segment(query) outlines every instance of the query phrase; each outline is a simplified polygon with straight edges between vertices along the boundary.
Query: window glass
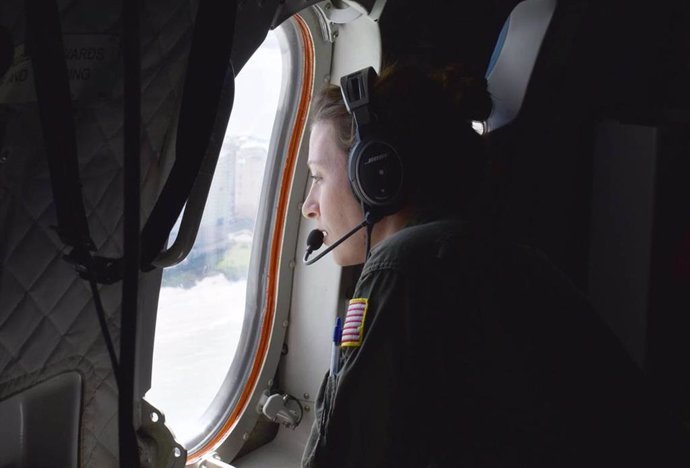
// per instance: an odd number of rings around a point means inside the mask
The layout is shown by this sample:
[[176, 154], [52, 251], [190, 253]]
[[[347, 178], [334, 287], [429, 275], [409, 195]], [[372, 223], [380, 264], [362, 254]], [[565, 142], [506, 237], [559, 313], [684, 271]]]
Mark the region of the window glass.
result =
[[[277, 34], [270, 30], [265, 41], [237, 76], [233, 109], [194, 247], [184, 261], [164, 270], [159, 302], [153, 354], [152, 387], [146, 395], [147, 400], [164, 413], [167, 425], [181, 444], [198, 436], [208, 424], [201, 418], [217, 393], [235, 356], [245, 312], [245, 297], [255, 222], [257, 217], [268, 148], [281, 90], [282, 58]], [[175, 237], [180, 224], [179, 219], [171, 234], [171, 240]]]

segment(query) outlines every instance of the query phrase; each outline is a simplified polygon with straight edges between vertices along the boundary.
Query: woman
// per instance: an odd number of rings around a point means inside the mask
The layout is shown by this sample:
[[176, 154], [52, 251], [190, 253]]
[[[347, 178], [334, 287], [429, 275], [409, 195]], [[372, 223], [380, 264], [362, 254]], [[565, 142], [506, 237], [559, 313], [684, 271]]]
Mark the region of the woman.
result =
[[[390, 68], [360, 86], [370, 98], [363, 115], [357, 104], [337, 87], [327, 88], [315, 99], [308, 163], [313, 181], [302, 215], [315, 221], [327, 244], [333, 244], [366, 219], [373, 221], [332, 250], [336, 263], [343, 266], [365, 263], [346, 314], [338, 372], [326, 375], [317, 399], [316, 420], [302, 460], [303, 467], [511, 467], [652, 466], [680, 466], [688, 456], [676, 450], [685, 443], [677, 428], [648, 403], [641, 374], [581, 294], [535, 250], [512, 243], [491, 232], [480, 215], [486, 156], [482, 138], [472, 130], [470, 121], [486, 119], [492, 105], [483, 79], [465, 75], [460, 67], [451, 67], [429, 76], [413, 68]], [[350, 148], [373, 134], [390, 146], [365, 159], [361, 166], [393, 160], [373, 175], [401, 177], [399, 186], [386, 178], [387, 196], [381, 206], [364, 194]]]

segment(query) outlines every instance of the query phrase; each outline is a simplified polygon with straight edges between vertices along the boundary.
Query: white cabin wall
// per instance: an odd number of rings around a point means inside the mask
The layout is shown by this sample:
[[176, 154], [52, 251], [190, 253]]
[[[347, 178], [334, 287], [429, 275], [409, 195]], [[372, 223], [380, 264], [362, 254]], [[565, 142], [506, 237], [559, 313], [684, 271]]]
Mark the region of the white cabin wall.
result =
[[378, 22], [365, 15], [363, 15], [350, 23], [337, 25], [337, 36], [334, 42], [333, 60], [331, 71], [331, 83], [339, 85], [340, 77], [368, 66], [373, 66], [378, 73], [380, 70], [382, 55], [381, 36]]

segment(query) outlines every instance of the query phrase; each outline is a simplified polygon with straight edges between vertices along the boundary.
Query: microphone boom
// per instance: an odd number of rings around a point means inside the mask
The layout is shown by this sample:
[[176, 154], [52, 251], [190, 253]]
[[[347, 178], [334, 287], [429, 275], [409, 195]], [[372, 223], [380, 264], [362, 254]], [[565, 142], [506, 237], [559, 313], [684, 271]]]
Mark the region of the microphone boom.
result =
[[371, 220], [366, 216], [365, 219], [358, 225], [334, 243], [312, 260], [308, 260], [308, 258], [314, 250], [320, 248], [323, 243], [323, 232], [316, 229], [311, 231], [308, 236], [307, 243], [307, 247], [303, 261], [306, 265], [310, 265], [314, 263], [354, 234], [359, 230], [367, 225]]

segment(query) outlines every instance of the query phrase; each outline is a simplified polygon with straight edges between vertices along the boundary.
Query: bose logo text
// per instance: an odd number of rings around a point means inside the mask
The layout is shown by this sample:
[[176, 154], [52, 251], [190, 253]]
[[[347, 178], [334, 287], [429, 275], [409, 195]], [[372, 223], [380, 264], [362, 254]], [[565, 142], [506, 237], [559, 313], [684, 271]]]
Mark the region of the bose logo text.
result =
[[390, 155], [387, 153], [382, 153], [382, 154], [375, 156], [373, 156], [367, 160], [364, 164], [366, 165], [379, 161], [388, 157]]

